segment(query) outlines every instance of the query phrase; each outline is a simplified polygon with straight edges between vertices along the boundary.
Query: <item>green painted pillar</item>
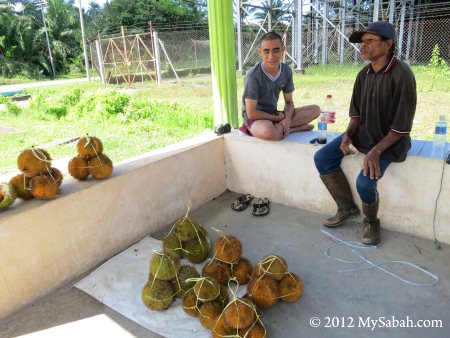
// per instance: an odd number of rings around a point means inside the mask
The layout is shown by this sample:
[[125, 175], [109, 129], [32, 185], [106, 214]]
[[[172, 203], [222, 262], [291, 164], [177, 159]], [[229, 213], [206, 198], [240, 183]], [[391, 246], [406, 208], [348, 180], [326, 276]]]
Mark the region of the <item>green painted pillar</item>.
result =
[[208, 13], [212, 78], [214, 105], [214, 121], [215, 125], [229, 123], [233, 128], [238, 128], [237, 101], [236, 70], [236, 63], [235, 40], [233, 16], [233, 0], [208, 0]]

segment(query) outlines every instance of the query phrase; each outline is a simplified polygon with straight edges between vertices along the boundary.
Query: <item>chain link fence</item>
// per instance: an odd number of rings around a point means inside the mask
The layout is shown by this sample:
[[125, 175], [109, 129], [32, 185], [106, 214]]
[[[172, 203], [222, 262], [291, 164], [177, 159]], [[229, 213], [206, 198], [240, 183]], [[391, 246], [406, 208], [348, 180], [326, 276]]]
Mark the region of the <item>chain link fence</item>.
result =
[[[271, 25], [267, 18], [259, 20], [252, 18], [245, 9], [242, 13], [248, 13], [242, 20], [240, 39], [242, 48], [239, 56], [237, 27], [235, 24], [237, 57], [236, 69], [244, 72], [261, 60], [257, 51], [260, 37], [271, 28], [282, 35], [286, 46], [286, 53], [284, 61], [293, 67], [299, 68], [297, 64], [299, 57], [295, 51], [301, 50], [301, 68], [307, 72], [310, 65], [322, 66], [325, 73], [329, 67], [335, 74], [340, 66], [361, 66], [363, 62], [359, 55], [358, 45], [349, 43], [348, 38], [354, 30], [361, 30], [371, 22], [373, 17], [371, 11], [353, 11], [341, 12], [342, 8], [333, 8], [324, 19], [325, 7], [315, 6], [320, 1], [311, 2], [311, 10], [302, 16], [302, 46], [295, 42], [301, 40], [297, 36], [291, 8], [285, 9], [279, 20], [271, 20]], [[394, 23], [397, 33], [396, 55], [412, 65], [429, 65], [433, 50], [438, 45], [441, 57], [450, 67], [450, 1], [447, 6], [432, 10], [436, 7], [419, 7], [415, 12], [408, 8], [402, 12], [399, 5], [396, 10]], [[171, 23], [153, 27], [158, 33], [160, 44], [160, 54], [162, 78], [189, 76], [211, 72], [209, 34], [207, 21], [200, 22], [191, 22]], [[92, 63], [96, 62], [95, 57], [91, 57]]]

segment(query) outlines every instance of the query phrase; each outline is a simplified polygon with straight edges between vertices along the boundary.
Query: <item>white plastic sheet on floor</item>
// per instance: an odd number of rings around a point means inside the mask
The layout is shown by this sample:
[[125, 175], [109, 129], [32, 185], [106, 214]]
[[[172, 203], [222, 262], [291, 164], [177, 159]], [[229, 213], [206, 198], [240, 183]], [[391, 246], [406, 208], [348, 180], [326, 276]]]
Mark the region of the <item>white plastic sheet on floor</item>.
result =
[[[143, 303], [141, 299], [141, 291], [148, 277], [149, 263], [155, 249], [161, 251], [161, 241], [147, 237], [138, 243], [112, 258], [75, 285], [75, 286], [121, 314], [150, 330], [166, 337], [175, 338], [211, 338], [211, 332], [202, 327], [198, 319], [187, 315], [182, 308], [179, 297], [168, 310], [160, 312], [149, 310]], [[196, 265], [197, 270], [201, 273], [201, 265]]]

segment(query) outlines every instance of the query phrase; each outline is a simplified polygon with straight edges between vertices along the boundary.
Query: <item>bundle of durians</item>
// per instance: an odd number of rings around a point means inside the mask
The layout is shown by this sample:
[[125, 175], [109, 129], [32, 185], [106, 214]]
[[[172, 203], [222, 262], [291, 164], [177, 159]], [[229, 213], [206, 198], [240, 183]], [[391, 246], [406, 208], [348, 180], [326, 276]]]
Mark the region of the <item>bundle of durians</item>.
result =
[[188, 264], [182, 265], [180, 259], [185, 258], [194, 263], [201, 263], [208, 257], [210, 249], [209, 237], [206, 230], [195, 219], [189, 218], [189, 208], [187, 214], [175, 223], [169, 233], [164, 240], [162, 246], [163, 251], [155, 253], [151, 259], [148, 280], [142, 291], [142, 298], [145, 305], [151, 309], [161, 311], [167, 309], [176, 297], [183, 298], [187, 292], [195, 286], [196, 282], [195, 278], [199, 278], [200, 275], [194, 266]]
[[48, 152], [42, 149], [32, 147], [21, 152], [18, 157], [17, 163], [21, 174], [14, 176], [9, 182], [13, 187], [17, 195], [20, 199], [27, 200], [34, 197], [40, 199], [47, 200], [56, 196], [63, 179], [63, 175], [57, 168], [51, 167], [51, 158]]
[[302, 296], [304, 289], [303, 281], [299, 276], [289, 271], [287, 262], [283, 257], [276, 255], [267, 255], [254, 267], [251, 279], [248, 285], [248, 296], [258, 308], [272, 308], [280, 299], [287, 302], [293, 302], [297, 300]]
[[13, 186], [9, 183], [5, 182], [1, 182], [0, 185], [0, 210], [3, 210], [7, 208], [13, 204], [17, 196], [17, 195]]
[[260, 317], [256, 308], [252, 301], [247, 298], [239, 298], [235, 297], [224, 309], [220, 315], [216, 319], [211, 331], [213, 338], [231, 337], [240, 338], [265, 338], [267, 335], [266, 329], [260, 319]]
[[113, 164], [109, 157], [103, 153], [103, 145], [100, 139], [96, 137], [87, 135], [80, 138], [77, 143], [77, 149], [78, 155], [70, 160], [68, 166], [68, 170], [72, 177], [79, 180], [86, 180], [90, 175], [96, 179], [104, 179], [110, 176], [113, 171]]
[[215, 279], [208, 277], [198, 277], [196, 278], [192, 278], [187, 281], [194, 282], [194, 286], [187, 290], [182, 299], [182, 304], [183, 308], [188, 315], [198, 318], [203, 326], [211, 331], [219, 317], [228, 303], [228, 293], [227, 289], [224, 285], [220, 285]]
[[214, 258], [206, 263], [202, 271], [202, 275], [213, 278], [222, 284], [228, 284], [228, 280], [235, 280], [239, 285], [248, 283], [252, 272], [252, 266], [249, 260], [242, 256], [243, 249], [240, 241], [237, 237], [230, 235], [221, 235], [216, 241], [214, 245]]
[[205, 228], [201, 226], [199, 222], [189, 216], [189, 209], [185, 216], [178, 220], [173, 226], [171, 230], [164, 240], [163, 243], [163, 251], [179, 258], [185, 258], [194, 263], [201, 263], [205, 261], [209, 255], [210, 249], [210, 243], [208, 234]]

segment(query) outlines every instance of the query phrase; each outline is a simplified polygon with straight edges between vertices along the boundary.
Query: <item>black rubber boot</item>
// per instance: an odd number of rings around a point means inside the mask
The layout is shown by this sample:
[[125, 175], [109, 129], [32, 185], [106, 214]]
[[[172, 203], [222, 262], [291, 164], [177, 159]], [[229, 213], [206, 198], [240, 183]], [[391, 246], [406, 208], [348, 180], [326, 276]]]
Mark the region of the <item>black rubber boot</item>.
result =
[[327, 175], [321, 175], [320, 177], [336, 203], [338, 208], [336, 215], [325, 220], [324, 226], [329, 227], [336, 227], [342, 225], [347, 220], [360, 214], [360, 212], [353, 200], [352, 192], [348, 182], [342, 170], [340, 170]]
[[379, 206], [379, 200], [369, 205], [364, 203], [362, 205], [363, 212], [365, 216], [364, 220], [364, 226], [362, 238], [361, 240], [363, 244], [370, 245], [375, 245], [379, 243], [381, 239], [380, 221], [377, 217]]

